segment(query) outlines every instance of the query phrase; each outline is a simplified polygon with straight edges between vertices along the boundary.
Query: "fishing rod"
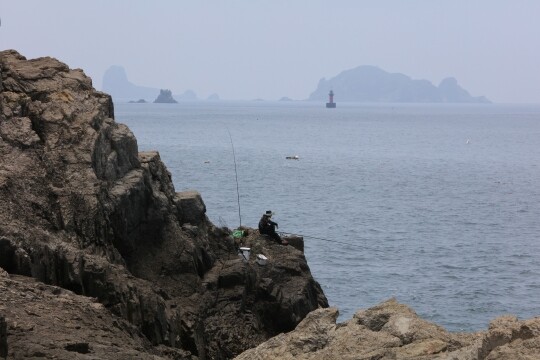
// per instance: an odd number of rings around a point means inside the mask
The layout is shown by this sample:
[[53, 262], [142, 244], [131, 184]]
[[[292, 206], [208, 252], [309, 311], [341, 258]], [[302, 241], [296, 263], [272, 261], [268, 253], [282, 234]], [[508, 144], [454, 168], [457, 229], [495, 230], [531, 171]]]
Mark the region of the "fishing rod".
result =
[[[239, 219], [239, 227], [242, 227], [241, 220], [241, 208], [240, 204], [239, 185], [238, 178], [237, 165], [233, 140], [229, 128], [225, 125], [227, 131], [230, 139], [233, 155], [235, 173], [235, 177], [237, 194], [238, 211]], [[344, 245], [353, 246], [359, 246], [354, 244], [333, 240], [302, 234], [296, 234], [284, 232], [277, 232], [283, 234], [311, 238], [323, 241], [338, 243]]]
[[338, 243], [344, 245], [353, 246], [353, 247], [358, 246], [360, 245], [348, 243], [335, 240], [326, 239], [326, 238], [317, 237], [309, 235], [301, 234], [297, 234], [279, 231], [278, 233], [281, 234], [290, 235], [308, 238], [335, 243]]
[[234, 162], [235, 176], [236, 183], [237, 197], [238, 207], [239, 223], [239, 227], [241, 227], [242, 226], [241, 219], [240, 196], [239, 193], [239, 186], [238, 179], [237, 166], [234, 146], [232, 136], [227, 126], [225, 126], [229, 135], [230, 140], [232, 148]]

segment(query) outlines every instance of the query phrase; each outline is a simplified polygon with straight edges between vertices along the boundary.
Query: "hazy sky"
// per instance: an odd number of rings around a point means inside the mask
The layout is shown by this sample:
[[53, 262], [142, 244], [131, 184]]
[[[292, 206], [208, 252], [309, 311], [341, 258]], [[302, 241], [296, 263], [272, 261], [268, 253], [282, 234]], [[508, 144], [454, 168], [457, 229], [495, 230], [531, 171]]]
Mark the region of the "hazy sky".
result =
[[540, 0], [534, 0], [282, 0], [193, 0], [189, 1], [107, 0], [80, 1], [70, 0], [1, 0], [0, 5], [0, 49], [15, 49], [28, 58], [52, 56], [75, 68], [81, 68], [91, 77], [96, 88], [101, 89], [103, 74], [110, 65], [120, 65], [125, 67], [129, 80], [137, 85], [171, 89], [176, 94], [192, 88], [201, 99], [215, 92], [223, 99], [277, 99], [283, 96], [299, 99], [307, 98], [322, 77], [330, 78], [345, 70], [361, 65], [375, 65], [387, 71], [404, 73], [415, 79], [426, 79], [437, 85], [444, 77], [453, 76], [474, 96], [484, 95], [495, 102], [514, 103], [540, 103]]

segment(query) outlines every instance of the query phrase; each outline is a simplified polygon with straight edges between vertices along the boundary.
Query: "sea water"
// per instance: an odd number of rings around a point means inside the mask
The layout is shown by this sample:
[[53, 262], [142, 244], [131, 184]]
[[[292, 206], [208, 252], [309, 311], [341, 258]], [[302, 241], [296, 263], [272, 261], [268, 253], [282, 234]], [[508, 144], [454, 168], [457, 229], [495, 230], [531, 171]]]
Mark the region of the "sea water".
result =
[[[420, 316], [454, 331], [485, 329], [492, 318], [509, 313], [525, 318], [540, 315], [540, 129], [540, 106], [484, 105], [397, 105], [341, 104], [335, 109], [326, 109], [323, 104], [304, 102], [201, 102], [174, 104], [115, 104], [116, 120], [129, 126], [137, 138], [140, 151], [157, 150], [171, 173], [176, 191], [195, 189], [201, 193], [210, 219], [217, 225], [235, 228], [241, 224], [256, 228], [260, 216], [267, 210], [273, 210], [281, 231], [305, 235], [305, 253], [313, 275], [321, 285], [331, 305], [340, 308], [340, 321], [348, 320], [359, 309], [370, 307], [392, 297], [412, 307]], [[285, 159], [296, 154], [299, 160]]]

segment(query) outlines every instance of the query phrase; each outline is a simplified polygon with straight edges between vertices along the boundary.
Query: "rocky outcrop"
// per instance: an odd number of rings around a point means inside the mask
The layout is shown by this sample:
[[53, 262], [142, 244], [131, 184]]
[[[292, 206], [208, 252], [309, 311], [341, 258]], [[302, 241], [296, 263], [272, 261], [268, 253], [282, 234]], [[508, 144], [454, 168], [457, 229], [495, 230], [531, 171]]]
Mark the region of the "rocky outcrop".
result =
[[154, 103], [177, 103], [177, 101], [173, 98], [172, 93], [170, 90], [166, 89], [161, 89], [159, 94], [157, 98], [155, 99]]
[[[301, 251], [269, 242], [253, 231], [236, 244], [229, 229], [215, 227], [205, 215], [206, 210], [200, 194], [192, 191], [176, 193], [170, 175], [157, 152], [138, 153], [137, 141], [127, 127], [114, 121], [114, 107], [110, 96], [94, 90], [90, 79], [80, 70], [71, 70], [64, 64], [52, 58], [26, 59], [14, 51], [0, 52], [0, 266], [10, 274], [10, 279], [3, 277], [1, 285], [15, 293], [1, 293], [0, 316], [6, 314], [8, 358], [27, 350], [50, 357], [73, 358], [65, 354], [84, 353], [99, 358], [110, 348], [110, 358], [124, 351], [127, 358], [140, 356], [136, 352], [168, 358], [228, 359], [279, 333], [292, 330], [311, 310], [328, 305], [320, 286], [314, 281]], [[252, 244], [271, 259], [263, 268], [252, 260], [245, 262], [237, 255], [237, 246]], [[112, 338], [110, 342], [92, 337], [83, 341], [85, 332], [94, 332], [99, 328]], [[63, 346], [61, 351], [41, 337], [50, 332]], [[83, 319], [97, 318], [95, 325], [84, 319], [75, 326], [76, 313]], [[61, 303], [70, 304], [68, 313], [60, 311]], [[25, 294], [33, 300], [26, 302], [19, 298]]]
[[520, 322], [514, 317], [502, 317], [493, 321], [487, 331], [472, 334], [450, 333], [438, 326], [421, 319], [410, 308], [392, 299], [372, 308], [358, 311], [351, 320], [336, 325], [338, 310], [334, 308], [319, 309], [312, 312], [291, 332], [279, 335], [253, 349], [246, 351], [235, 359], [239, 360], [258, 359], [323, 359], [327, 360], [360, 359], [409, 359], [426, 360], [430, 359], [451, 360], [480, 360], [489, 359], [494, 360], [537, 359], [540, 353], [540, 318]]

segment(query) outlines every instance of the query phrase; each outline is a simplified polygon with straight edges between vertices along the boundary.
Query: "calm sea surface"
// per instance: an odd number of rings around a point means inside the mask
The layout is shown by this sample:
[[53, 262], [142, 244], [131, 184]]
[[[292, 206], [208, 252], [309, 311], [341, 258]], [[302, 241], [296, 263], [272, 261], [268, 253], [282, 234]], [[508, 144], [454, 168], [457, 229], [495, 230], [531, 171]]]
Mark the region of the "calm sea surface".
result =
[[[216, 224], [236, 228], [239, 224], [234, 159], [228, 129], [233, 140], [237, 163], [242, 225], [256, 227], [261, 214], [270, 209], [277, 213], [275, 217], [281, 231], [306, 235], [306, 256], [314, 277], [319, 281], [331, 305], [340, 308], [340, 321], [350, 319], [356, 310], [372, 306], [391, 297], [409, 305], [420, 315], [453, 331], [485, 329], [493, 317], [510, 313], [526, 319], [540, 314], [540, 106], [466, 105], [382, 105], [338, 104], [338, 109], [325, 109], [321, 104], [302, 102], [201, 102], [174, 104], [115, 104], [116, 120], [129, 126], [137, 138], [140, 150], [158, 150], [172, 175], [176, 190], [196, 189], [202, 194], [210, 219]], [[298, 155], [300, 160], [285, 160], [289, 155]]]

